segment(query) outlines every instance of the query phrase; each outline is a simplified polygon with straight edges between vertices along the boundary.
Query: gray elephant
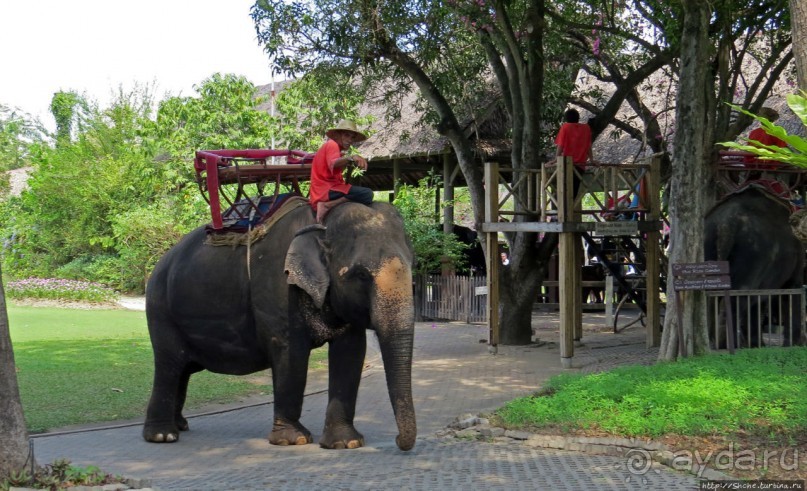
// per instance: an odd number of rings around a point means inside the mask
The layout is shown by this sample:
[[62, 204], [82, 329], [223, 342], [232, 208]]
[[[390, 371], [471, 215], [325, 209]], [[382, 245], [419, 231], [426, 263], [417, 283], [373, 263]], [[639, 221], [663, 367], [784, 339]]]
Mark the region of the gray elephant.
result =
[[[706, 260], [729, 261], [732, 290], [753, 290], [801, 288], [804, 278], [805, 246], [794, 234], [789, 221], [791, 215], [790, 204], [756, 187], [751, 187], [730, 195], [715, 205], [706, 215], [704, 227], [704, 256]], [[732, 300], [732, 312], [739, 312], [737, 346], [761, 346], [762, 342], [757, 329], [748, 326], [759, 317], [759, 309], [764, 307], [766, 300], [751, 296], [749, 301], [744, 297]], [[804, 311], [797, 299], [784, 307], [782, 311], [791, 313], [790, 319], [780, 319], [786, 326], [798, 326]], [[801, 344], [801, 331], [792, 332], [792, 344]], [[789, 330], [784, 337], [784, 344], [791, 344], [791, 334]], [[725, 347], [725, 339], [714, 340], [716, 347]]]
[[412, 449], [417, 435], [411, 388], [411, 371], [414, 323], [411, 265], [414, 257], [399, 214], [390, 204], [376, 202], [369, 206], [349, 202], [332, 209], [326, 220], [327, 227], [316, 224], [310, 206], [299, 207], [279, 219], [264, 238], [247, 247], [215, 247], [207, 244], [204, 226], [190, 233], [163, 257], [156, 266], [147, 286], [146, 309], [155, 362], [154, 384], [142, 435], [149, 442], [174, 442], [189, 425], [182, 412], [190, 375], [203, 370], [241, 376], [271, 367], [274, 392], [274, 422], [268, 441], [279, 446], [312, 443], [311, 433], [300, 422], [310, 351], [329, 342], [329, 401], [320, 446], [333, 449], [362, 447], [365, 441], [353, 424], [359, 383], [365, 357], [367, 328], [376, 332], [385, 369], [389, 393], [399, 432], [395, 442], [402, 451]]

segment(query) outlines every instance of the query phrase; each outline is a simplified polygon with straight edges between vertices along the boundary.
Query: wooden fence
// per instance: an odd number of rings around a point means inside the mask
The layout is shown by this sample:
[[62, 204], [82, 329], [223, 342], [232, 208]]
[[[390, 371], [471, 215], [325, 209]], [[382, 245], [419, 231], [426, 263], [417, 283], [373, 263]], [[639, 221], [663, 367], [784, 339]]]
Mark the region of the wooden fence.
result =
[[[731, 315], [735, 330], [736, 348], [768, 346], [788, 346], [805, 341], [805, 289], [797, 289], [761, 290], [728, 290], [728, 294], [731, 299]], [[708, 317], [710, 338], [716, 347], [721, 349], [725, 348], [725, 311], [722, 306], [724, 291], [708, 291]]]
[[416, 315], [419, 320], [452, 320], [470, 323], [481, 323], [487, 321], [486, 302], [486, 276], [455, 276], [423, 275], [415, 278], [415, 295]]

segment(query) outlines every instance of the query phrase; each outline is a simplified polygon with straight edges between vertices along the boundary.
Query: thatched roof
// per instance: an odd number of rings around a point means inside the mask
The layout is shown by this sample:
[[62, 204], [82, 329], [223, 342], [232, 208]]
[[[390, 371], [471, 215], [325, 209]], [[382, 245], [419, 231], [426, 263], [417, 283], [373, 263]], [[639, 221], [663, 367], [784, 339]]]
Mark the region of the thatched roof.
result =
[[[675, 86], [668, 88], [670, 84], [669, 76], [662, 71], [656, 71], [639, 89], [643, 102], [656, 116], [663, 136], [668, 142], [668, 151], [672, 154], [675, 132], [675, 107], [677, 94]], [[592, 150], [596, 161], [612, 163], [625, 163], [646, 157], [653, 153], [649, 146], [643, 144], [615, 126], [610, 125], [601, 133], [593, 144]], [[775, 85], [771, 95], [764, 104], [777, 110], [781, 117], [775, 122], [786, 129], [790, 134], [804, 136], [805, 128], [798, 117], [791, 111], [786, 102], [786, 96], [796, 91], [784, 77], [780, 77]], [[599, 108], [617, 90], [612, 84], [599, 82], [593, 77], [580, 72], [575, 92], [575, 97], [581, 97]], [[624, 102], [616, 116], [618, 120], [631, 123], [633, 127], [644, 128], [641, 119], [628, 103]], [[750, 131], [759, 125], [753, 122], [741, 135], [746, 137]], [[581, 109], [581, 121], [585, 121], [592, 114]], [[750, 67], [748, 73], [754, 73]]]

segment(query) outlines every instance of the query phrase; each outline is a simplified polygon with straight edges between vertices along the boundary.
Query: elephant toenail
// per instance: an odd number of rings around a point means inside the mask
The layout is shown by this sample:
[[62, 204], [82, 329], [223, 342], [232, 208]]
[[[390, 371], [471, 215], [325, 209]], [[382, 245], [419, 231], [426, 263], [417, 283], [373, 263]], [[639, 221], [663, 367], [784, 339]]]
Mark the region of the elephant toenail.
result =
[[168, 434], [165, 440], [167, 442], [173, 442], [177, 440], [177, 436], [176, 436], [172, 434]]
[[348, 443], [347, 448], [351, 449], [355, 449], [360, 447], [360, 445], [358, 441], [353, 440]]

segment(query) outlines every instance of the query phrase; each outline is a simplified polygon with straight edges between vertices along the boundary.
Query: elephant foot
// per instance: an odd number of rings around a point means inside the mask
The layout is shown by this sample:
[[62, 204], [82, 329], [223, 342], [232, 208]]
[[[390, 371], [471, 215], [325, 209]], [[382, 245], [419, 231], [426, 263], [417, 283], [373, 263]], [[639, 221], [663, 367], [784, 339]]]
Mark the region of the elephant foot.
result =
[[187, 419], [180, 414], [175, 418], [175, 422], [177, 427], [179, 431], [188, 431], [189, 429], [189, 425]]
[[269, 440], [270, 444], [283, 446], [290, 445], [303, 445], [313, 442], [313, 438], [310, 432], [302, 425], [298, 422], [287, 422], [280, 419], [275, 419], [272, 431], [269, 436]]
[[[143, 437], [146, 441], [156, 443], [172, 443], [178, 441], [179, 437], [179, 432], [180, 430], [175, 427], [171, 427], [155, 425], [144, 425]], [[187, 422], [185, 422], [185, 429], [187, 429]]]
[[337, 429], [326, 428], [319, 442], [320, 446], [327, 449], [356, 449], [364, 446], [364, 437], [353, 426], [348, 426]]

